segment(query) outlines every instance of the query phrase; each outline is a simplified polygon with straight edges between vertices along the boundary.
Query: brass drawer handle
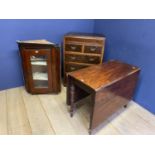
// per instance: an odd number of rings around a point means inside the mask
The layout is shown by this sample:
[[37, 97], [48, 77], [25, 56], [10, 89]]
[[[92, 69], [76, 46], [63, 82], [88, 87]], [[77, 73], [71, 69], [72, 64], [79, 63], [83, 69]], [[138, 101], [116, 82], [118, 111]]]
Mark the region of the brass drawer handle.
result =
[[90, 60], [91, 62], [95, 60], [94, 58], [89, 58], [89, 62]]
[[75, 70], [77, 68], [73, 67], [70, 67], [71, 70]]
[[76, 57], [71, 57], [70, 56], [71, 60], [76, 60]]
[[92, 47], [91, 46], [90, 51], [94, 52], [96, 49], [96, 47]]
[[72, 50], [75, 50], [76, 48], [76, 46], [70, 46]]

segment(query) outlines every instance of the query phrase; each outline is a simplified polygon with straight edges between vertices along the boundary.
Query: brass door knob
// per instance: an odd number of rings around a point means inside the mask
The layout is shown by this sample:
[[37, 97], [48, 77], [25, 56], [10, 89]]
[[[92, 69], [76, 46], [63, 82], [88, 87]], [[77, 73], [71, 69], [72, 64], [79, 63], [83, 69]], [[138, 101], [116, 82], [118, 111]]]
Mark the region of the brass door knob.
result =
[[35, 52], [36, 54], [40, 52], [38, 51], [37, 49]]

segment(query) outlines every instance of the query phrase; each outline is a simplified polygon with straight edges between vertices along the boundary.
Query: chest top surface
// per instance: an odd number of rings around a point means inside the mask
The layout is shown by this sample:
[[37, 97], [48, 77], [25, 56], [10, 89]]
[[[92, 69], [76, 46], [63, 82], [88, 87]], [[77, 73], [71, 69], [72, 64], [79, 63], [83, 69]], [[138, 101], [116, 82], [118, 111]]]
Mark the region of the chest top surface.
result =
[[97, 90], [102, 87], [105, 87], [123, 78], [136, 72], [140, 71], [141, 70], [137, 67], [125, 63], [118, 61], [115, 60], [111, 61], [104, 63], [100, 65], [94, 65], [90, 67], [85, 68], [80, 70], [69, 73], [69, 75], [80, 81], [86, 85], [90, 87], [95, 90]]

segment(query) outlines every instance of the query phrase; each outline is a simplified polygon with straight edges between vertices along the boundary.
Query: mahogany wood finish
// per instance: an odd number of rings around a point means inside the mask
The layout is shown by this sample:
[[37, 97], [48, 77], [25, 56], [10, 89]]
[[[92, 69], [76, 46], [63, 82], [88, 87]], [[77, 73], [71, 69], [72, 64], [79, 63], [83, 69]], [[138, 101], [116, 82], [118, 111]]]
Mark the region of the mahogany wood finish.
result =
[[125, 107], [132, 98], [140, 70], [139, 68], [122, 62], [116, 61], [110, 61], [100, 65], [96, 65], [73, 72], [68, 74], [67, 93], [67, 104], [71, 106], [71, 110], [70, 113], [72, 117], [76, 109], [76, 102], [84, 97], [88, 95], [91, 95], [92, 101], [90, 116], [90, 121], [89, 132], [90, 134], [104, 121], [121, 107], [123, 106]]
[[66, 78], [68, 73], [83, 68], [87, 67], [91, 65], [97, 64], [101, 64], [102, 62], [104, 51], [105, 41], [105, 37], [101, 36], [102, 35], [97, 35], [81, 33], [69, 33], [64, 36], [64, 42], [63, 46], [64, 52], [64, 85], [66, 85]]
[[[57, 45], [47, 41], [48, 40], [32, 40], [28, 41], [17, 41], [19, 48], [22, 61], [23, 73], [25, 82], [25, 86], [27, 91], [32, 94], [39, 94], [54, 93], [58, 93], [61, 91], [60, 78], [60, 49]], [[38, 79], [34, 79], [33, 74], [33, 73], [38, 72], [38, 70], [43, 73], [47, 73], [47, 80], [43, 79], [43, 80]], [[39, 57], [39, 56], [44, 58], [45, 56], [46, 63], [45, 61], [40, 64], [33, 64], [31, 61], [32, 58]], [[40, 84], [42, 85], [39, 87], [35, 87]], [[39, 62], [34, 62], [34, 63], [38, 63]], [[47, 85], [45, 88], [44, 85]]]

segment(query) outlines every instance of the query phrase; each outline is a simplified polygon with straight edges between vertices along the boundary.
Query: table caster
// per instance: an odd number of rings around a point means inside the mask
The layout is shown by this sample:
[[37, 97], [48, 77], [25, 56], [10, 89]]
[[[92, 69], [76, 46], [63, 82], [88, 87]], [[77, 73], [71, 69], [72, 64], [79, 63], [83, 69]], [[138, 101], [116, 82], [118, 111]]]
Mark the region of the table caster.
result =
[[90, 136], [91, 134], [92, 136], [92, 130], [90, 128], [88, 132]]
[[127, 108], [127, 105], [124, 105], [124, 108]]

